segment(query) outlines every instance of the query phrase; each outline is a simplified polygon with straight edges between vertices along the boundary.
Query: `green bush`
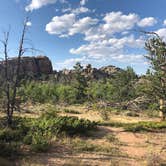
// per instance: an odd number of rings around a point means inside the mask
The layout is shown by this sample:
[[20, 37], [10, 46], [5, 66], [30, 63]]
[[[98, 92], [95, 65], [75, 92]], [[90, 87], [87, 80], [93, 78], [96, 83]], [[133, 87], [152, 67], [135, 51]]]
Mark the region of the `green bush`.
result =
[[39, 134], [41, 133], [35, 133], [32, 137], [31, 149], [36, 152], [45, 152], [49, 149], [50, 145], [49, 141], [49, 137], [41, 135]]
[[[12, 128], [1, 128], [0, 135], [0, 146], [5, 150], [4, 154], [6, 155], [10, 153], [14, 153], [14, 150], [17, 150], [21, 147], [17, 146], [17, 147], [13, 145], [21, 144], [25, 144], [30, 145], [30, 146], [33, 151], [40, 152], [44, 152], [48, 150], [51, 142], [54, 137], [59, 136], [62, 134], [74, 135], [75, 134], [82, 134], [89, 130], [94, 129], [95, 129], [97, 124], [98, 123], [89, 121], [90, 120], [79, 119], [76, 117], [61, 116], [57, 116], [56, 112], [54, 109], [43, 114], [38, 118], [34, 119], [26, 118], [21, 118], [15, 117], [13, 123]], [[11, 145], [11, 152], [9, 151], [10, 147]]]
[[65, 132], [67, 134], [71, 135], [76, 134], [80, 134], [84, 133], [88, 130], [90, 130], [96, 128], [97, 123], [96, 122], [92, 122], [88, 120], [80, 119], [79, 119], [76, 117], [69, 117], [66, 116], [62, 117], [58, 117], [55, 121], [55, 125], [58, 133]]
[[72, 86], [68, 85], [56, 84], [49, 82], [39, 82], [31, 81], [22, 85], [19, 89], [18, 95], [22, 97], [21, 98], [23, 102], [29, 100], [33, 102], [46, 103], [50, 102], [53, 103], [61, 102], [64, 103], [72, 104], [77, 102], [76, 100], [76, 96], [77, 92], [76, 91]]

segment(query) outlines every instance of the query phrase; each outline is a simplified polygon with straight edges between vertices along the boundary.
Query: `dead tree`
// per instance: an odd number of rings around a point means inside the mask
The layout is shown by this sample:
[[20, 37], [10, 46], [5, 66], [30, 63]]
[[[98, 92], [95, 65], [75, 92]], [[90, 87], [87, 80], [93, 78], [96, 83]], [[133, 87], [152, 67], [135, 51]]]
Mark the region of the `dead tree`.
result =
[[7, 125], [10, 126], [12, 125], [13, 118], [13, 114], [17, 107], [19, 108], [17, 100], [18, 99], [17, 95], [17, 91], [20, 83], [20, 74], [21, 58], [27, 49], [24, 48], [25, 36], [27, 28], [27, 23], [29, 19], [27, 17], [24, 23], [22, 31], [20, 41], [19, 40], [18, 54], [16, 58], [16, 66], [11, 70], [11, 66], [9, 63], [10, 59], [8, 53], [8, 47], [9, 35], [9, 31], [4, 33], [4, 40], [1, 41], [3, 48], [4, 61], [3, 62], [1, 66], [3, 67], [3, 74], [4, 80], [2, 86], [2, 90], [5, 97], [4, 104], [4, 108], [7, 118]]

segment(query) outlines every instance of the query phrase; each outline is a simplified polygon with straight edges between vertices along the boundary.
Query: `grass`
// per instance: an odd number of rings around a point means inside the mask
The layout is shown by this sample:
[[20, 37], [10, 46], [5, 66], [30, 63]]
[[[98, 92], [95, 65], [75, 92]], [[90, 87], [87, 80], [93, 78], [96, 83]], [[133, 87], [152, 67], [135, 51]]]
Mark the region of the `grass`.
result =
[[105, 137], [105, 138], [109, 143], [118, 144], [120, 143], [117, 137], [113, 134], [107, 134]]
[[163, 129], [166, 129], [166, 121], [160, 122], [151, 122], [153, 121], [148, 122], [140, 121], [142, 122], [133, 123], [129, 123], [113, 122], [102, 122], [98, 125], [105, 126], [116, 127], [118, 127], [116, 128], [121, 127], [125, 129], [125, 131], [136, 132], [147, 131], [151, 132], [156, 131]]
[[72, 140], [71, 143], [73, 150], [77, 152], [101, 152], [108, 153], [112, 155], [119, 156], [117, 155], [121, 155], [121, 154], [118, 148], [114, 147], [113, 148], [110, 144], [109, 146], [107, 145], [100, 145], [92, 143], [91, 142], [87, 140], [83, 140], [79, 138], [76, 138]]
[[140, 122], [133, 124], [129, 124], [125, 126], [125, 130], [128, 131], [134, 132], [145, 131], [151, 131], [149, 132], [157, 131], [162, 129], [166, 129], [166, 121], [162, 121], [164, 122]]

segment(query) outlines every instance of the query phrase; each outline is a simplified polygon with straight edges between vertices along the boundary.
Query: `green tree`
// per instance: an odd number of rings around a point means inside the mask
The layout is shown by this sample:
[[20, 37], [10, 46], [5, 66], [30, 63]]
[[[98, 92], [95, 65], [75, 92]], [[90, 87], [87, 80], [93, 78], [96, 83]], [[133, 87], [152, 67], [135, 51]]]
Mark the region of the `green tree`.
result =
[[164, 103], [165, 103], [166, 99], [166, 44], [158, 35], [154, 33], [156, 35], [153, 37], [148, 39], [146, 43], [145, 42], [145, 47], [149, 54], [146, 57], [149, 61], [150, 62], [153, 74], [153, 79], [151, 79], [155, 93], [155, 94], [158, 99], [160, 104], [160, 108], [162, 115], [162, 120], [165, 120], [166, 114], [166, 107]]
[[134, 68], [128, 67], [126, 68], [128, 69], [118, 72], [115, 76], [111, 81], [112, 87], [113, 85], [112, 97], [114, 100], [115, 101], [121, 102], [124, 101], [129, 100], [135, 97], [135, 90], [134, 86], [137, 79], [138, 78], [136, 74], [133, 69]]
[[83, 67], [78, 61], [74, 67], [75, 71], [75, 78], [74, 87], [76, 90], [77, 91], [76, 98], [79, 103], [84, 102], [86, 97], [86, 89], [88, 85], [87, 86], [87, 81], [84, 75], [83, 74]]

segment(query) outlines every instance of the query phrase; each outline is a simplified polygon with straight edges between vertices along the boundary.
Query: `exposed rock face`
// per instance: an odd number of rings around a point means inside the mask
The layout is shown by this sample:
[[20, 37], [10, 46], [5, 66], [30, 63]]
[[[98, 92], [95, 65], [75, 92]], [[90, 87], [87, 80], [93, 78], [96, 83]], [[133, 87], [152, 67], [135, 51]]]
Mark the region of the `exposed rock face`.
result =
[[[53, 71], [52, 64], [48, 57], [44, 56], [39, 56], [35, 57], [23, 57], [21, 58], [20, 73], [22, 75], [36, 75], [47, 74], [51, 74]], [[14, 72], [17, 66], [17, 58], [12, 58], [12, 59], [8, 61], [9, 67], [9, 71], [12, 75], [13, 70]], [[0, 72], [3, 73], [3, 66], [5, 62], [3, 60], [0, 64]]]
[[[114, 66], [108, 66], [97, 69], [98, 68], [92, 68], [91, 65], [87, 65], [85, 69], [83, 69], [83, 73], [82, 74], [87, 78], [93, 80], [98, 80], [112, 77], [118, 72], [122, 71], [123, 70]], [[74, 77], [75, 71], [73, 70], [64, 69], [64, 70], [57, 72], [55, 72], [55, 76], [58, 82], [64, 82], [71, 81]]]

